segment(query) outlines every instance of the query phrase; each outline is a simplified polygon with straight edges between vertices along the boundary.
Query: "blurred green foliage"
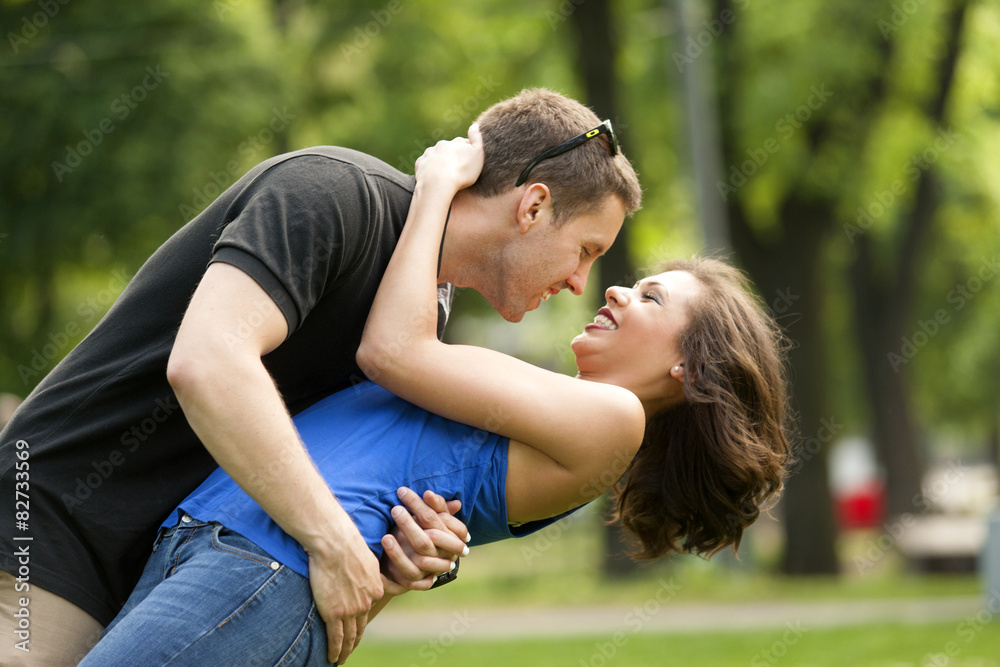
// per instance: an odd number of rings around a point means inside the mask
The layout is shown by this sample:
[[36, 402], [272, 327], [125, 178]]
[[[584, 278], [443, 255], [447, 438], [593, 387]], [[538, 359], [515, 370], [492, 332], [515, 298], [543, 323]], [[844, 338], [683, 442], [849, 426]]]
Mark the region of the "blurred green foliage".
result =
[[[479, 0], [457, 4], [421, 0], [390, 0], [325, 3], [302, 0], [165, 0], [147, 5], [73, 0], [0, 0], [0, 390], [24, 395], [84, 336], [153, 249], [252, 165], [277, 153], [320, 143], [358, 148], [406, 171], [427, 144], [459, 134], [485, 107], [527, 86], [544, 86], [584, 97], [572, 50], [571, 1]], [[771, 137], [782, 145], [740, 193], [758, 234], [777, 233], [775, 205], [791, 187], [835, 194], [837, 231], [823, 239], [823, 304], [793, 304], [791, 309], [821, 307], [826, 329], [831, 411], [860, 433], [867, 422], [845, 276], [853, 249], [848, 226], [858, 224], [858, 205], [868, 206], [906, 174], [907, 162], [933, 144], [937, 132], [913, 108], [932, 93], [933, 59], [941, 45], [945, 1], [863, 2], [753, 0], [732, 3], [743, 75], [739, 81], [722, 81], [739, 102], [738, 133], [745, 150], [759, 148]], [[972, 3], [946, 121], [958, 139], [933, 159], [942, 194], [929, 249], [921, 254], [913, 332], [942, 308], [949, 317], [905, 365], [922, 428], [977, 444], [996, 427], [1000, 400], [1000, 280], [986, 279], [959, 307], [952, 295], [1000, 252], [1000, 175], [992, 151], [1000, 139], [1000, 12], [994, 3]], [[625, 227], [635, 267], [649, 267], [667, 256], [687, 255], [701, 248], [679, 55], [709, 58], [680, 35], [676, 2], [621, 0], [613, 3], [620, 52], [613, 54], [628, 125], [625, 150], [636, 165], [646, 193], [645, 207]], [[588, 319], [599, 296], [592, 285], [587, 299], [557, 299], [516, 326], [507, 326], [475, 294], [463, 294], [450, 336], [510, 351], [547, 367], [573, 371], [568, 342]], [[780, 120], [806, 102], [812, 87], [825, 83], [834, 95], [822, 113], [836, 116], [840, 132], [821, 154], [805, 159], [813, 141], [807, 120], [786, 135]], [[879, 45], [856, 37], [882, 23], [894, 53], [888, 65], [892, 101], [875, 118], [851, 116], [873, 92], [858, 85], [883, 65]], [[890, 242], [900, 210], [915, 194], [906, 187], [867, 230], [888, 281], [892, 277]], [[690, 3], [696, 16], [688, 37], [710, 44], [716, 39], [716, 4]], [[875, 125], [867, 140], [852, 128], [871, 121]]]

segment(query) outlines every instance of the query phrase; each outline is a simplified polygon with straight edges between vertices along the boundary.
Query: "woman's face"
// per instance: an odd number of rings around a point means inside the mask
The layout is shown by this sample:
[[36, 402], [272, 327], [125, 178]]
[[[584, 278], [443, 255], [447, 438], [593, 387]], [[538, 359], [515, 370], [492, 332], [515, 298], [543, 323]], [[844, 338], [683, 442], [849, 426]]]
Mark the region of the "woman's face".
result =
[[680, 398], [683, 391], [677, 377], [671, 378], [671, 368], [683, 364], [683, 357], [678, 346], [678, 336], [687, 325], [690, 305], [699, 295], [702, 285], [687, 271], [668, 271], [642, 280], [631, 288], [613, 287], [606, 291], [606, 306], [599, 311], [593, 323], [586, 325], [584, 332], [573, 340], [571, 346], [576, 358], [580, 378], [614, 384], [630, 389], [645, 403], [666, 399], [669, 403]]

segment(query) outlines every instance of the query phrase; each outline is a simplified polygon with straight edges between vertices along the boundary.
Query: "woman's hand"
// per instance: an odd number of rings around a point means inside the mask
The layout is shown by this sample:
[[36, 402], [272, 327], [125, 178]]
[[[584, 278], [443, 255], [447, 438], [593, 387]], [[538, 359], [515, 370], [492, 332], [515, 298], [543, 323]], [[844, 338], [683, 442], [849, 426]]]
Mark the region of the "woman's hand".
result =
[[426, 149], [424, 153], [415, 163], [415, 167], [417, 182], [421, 187], [444, 188], [452, 194], [472, 185], [478, 178], [484, 165], [484, 155], [482, 137], [477, 124], [474, 123], [469, 129], [468, 138], [459, 137], [449, 141], [441, 140], [437, 144]]
[[391, 513], [397, 527], [381, 539], [385, 554], [382, 562], [383, 586], [387, 594], [398, 595], [409, 590], [426, 590], [432, 586], [437, 575], [445, 574], [454, 568], [453, 562], [470, 552], [466, 543], [469, 539], [468, 528], [453, 515], [461, 508], [461, 502], [457, 500], [446, 501], [443, 497], [429, 490], [421, 497], [407, 487], [401, 487], [397, 494], [406, 507], [396, 506]]

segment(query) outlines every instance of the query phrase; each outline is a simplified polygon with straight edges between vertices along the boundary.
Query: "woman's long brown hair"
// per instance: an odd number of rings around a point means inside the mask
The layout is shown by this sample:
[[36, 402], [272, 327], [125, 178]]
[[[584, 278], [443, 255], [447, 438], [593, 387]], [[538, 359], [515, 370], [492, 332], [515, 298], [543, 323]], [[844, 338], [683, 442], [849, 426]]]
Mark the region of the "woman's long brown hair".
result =
[[790, 457], [785, 359], [787, 340], [760, 300], [753, 295], [744, 273], [721, 261], [705, 258], [671, 261], [658, 271], [684, 270], [692, 274], [703, 288], [691, 307], [688, 324], [678, 340], [684, 360], [684, 403], [663, 410], [648, 421], [642, 445], [616, 489], [616, 516], [639, 545], [634, 559], [653, 559], [676, 551], [709, 556], [730, 545], [737, 549], [744, 530], [757, 519], [763, 506], [780, 494]]

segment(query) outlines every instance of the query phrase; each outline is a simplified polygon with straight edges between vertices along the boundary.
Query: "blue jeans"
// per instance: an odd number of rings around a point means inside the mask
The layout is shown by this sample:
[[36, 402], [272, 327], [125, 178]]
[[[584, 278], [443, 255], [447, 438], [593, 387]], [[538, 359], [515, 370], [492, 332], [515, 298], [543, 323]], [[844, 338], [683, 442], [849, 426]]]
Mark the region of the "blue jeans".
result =
[[106, 629], [104, 637], [79, 665], [83, 667], [119, 665], [172, 666], [236, 665], [257, 666], [328, 665], [325, 626], [315, 607], [308, 579], [280, 564], [251, 541], [217, 523], [197, 522], [186, 516], [174, 527], [160, 534], [140, 580], [121, 612]]

